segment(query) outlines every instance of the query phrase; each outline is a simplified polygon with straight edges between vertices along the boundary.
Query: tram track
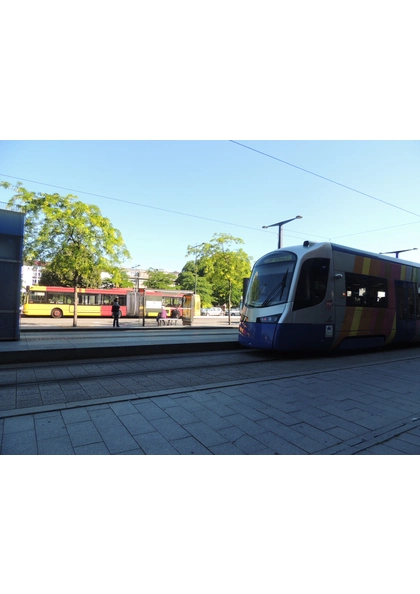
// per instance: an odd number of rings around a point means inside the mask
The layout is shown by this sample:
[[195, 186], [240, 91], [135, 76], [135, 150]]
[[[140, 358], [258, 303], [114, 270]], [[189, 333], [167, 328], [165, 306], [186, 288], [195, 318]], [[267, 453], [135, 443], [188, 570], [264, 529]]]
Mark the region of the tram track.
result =
[[271, 364], [273, 375], [309, 375], [363, 366], [380, 365], [384, 363], [381, 356], [379, 361], [377, 355], [382, 355], [390, 362], [420, 358], [420, 351], [383, 351], [379, 353], [370, 353], [340, 356], [322, 356], [304, 357], [300, 356], [282, 357], [275, 353], [257, 350], [200, 353], [195, 355], [187, 353], [164, 355], [135, 356], [126, 358], [117, 358], [113, 361], [99, 358], [81, 362], [81, 360], [44, 362], [30, 364], [18, 363], [0, 367], [0, 388], [23, 387], [35, 385], [44, 386], [51, 384], [70, 382], [77, 382], [139, 376], [172, 375], [177, 372], [185, 372], [203, 375], [216, 369], [232, 368], [232, 375], [234, 379], [235, 366], [250, 367], [248, 375], [252, 376], [257, 372], [258, 379], [258, 367], [266, 367]]
[[353, 370], [357, 373], [363, 368], [420, 358], [419, 351], [383, 352], [341, 357], [280, 357], [272, 352], [251, 351], [201, 353], [196, 355], [184, 354], [164, 356], [134, 357], [114, 360], [98, 359], [49, 364], [43, 363], [32, 365], [17, 364], [0, 368], [0, 417], [13, 413], [28, 414], [24, 411], [50, 407], [54, 409], [72, 406], [84, 406], [101, 402], [160, 396], [187, 390], [197, 390], [257, 383], [263, 381], [290, 380], [301, 377], [312, 376], [319, 378], [332, 372]]
[[36, 385], [46, 386], [51, 384], [89, 380], [98, 380], [125, 377], [146, 376], [152, 374], [171, 375], [177, 371], [188, 372], [196, 371], [199, 364], [205, 359], [205, 369], [208, 370], [235, 365], [265, 364], [279, 359], [277, 355], [270, 355], [259, 351], [229, 352], [194, 355], [188, 354], [134, 357], [112, 361], [100, 359], [82, 362], [78, 360], [66, 362], [58, 362], [29, 364], [14, 364], [6, 366], [0, 368], [0, 389], [15, 386], [22, 387]]
[[37, 329], [23, 330], [21, 334], [28, 343], [48, 340], [75, 337], [79, 340], [97, 338], [102, 338], [111, 332], [113, 340], [117, 340], [140, 337], [147, 339], [165, 336], [175, 337], [184, 336], [188, 334], [192, 336], [198, 335], [202, 336], [204, 331], [206, 335], [217, 336], [225, 336], [233, 332], [237, 332], [237, 328], [231, 327], [210, 327], [206, 328], [198, 327], [180, 327], [174, 326], [154, 328], [135, 328], [131, 327], [125, 328], [120, 326], [118, 329], [102, 328], [62, 328], [54, 330], [50, 329]]
[[240, 380], [251, 381], [252, 377], [270, 375], [266, 364], [274, 357], [261, 356], [261, 352], [244, 351], [241, 358], [237, 352], [227, 353], [223, 351], [218, 353], [190, 355], [137, 357], [112, 361], [99, 359], [82, 363], [78, 361], [51, 365], [37, 364], [32, 366], [19, 364], [0, 369], [0, 417], [9, 415], [12, 411], [17, 414], [26, 414], [31, 410], [49, 407], [55, 410], [69, 406], [80, 406], [109, 399], [113, 400], [159, 395], [168, 390], [200, 389], [204, 385], [208, 386], [222, 383], [227, 385]]

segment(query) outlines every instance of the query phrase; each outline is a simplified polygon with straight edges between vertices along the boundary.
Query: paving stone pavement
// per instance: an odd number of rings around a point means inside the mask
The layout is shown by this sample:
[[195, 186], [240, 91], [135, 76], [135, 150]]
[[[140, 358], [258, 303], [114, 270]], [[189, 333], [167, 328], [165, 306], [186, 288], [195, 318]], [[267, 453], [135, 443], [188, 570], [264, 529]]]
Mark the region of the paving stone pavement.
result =
[[258, 380], [247, 379], [236, 385], [216, 384], [202, 388], [169, 388], [155, 392], [114, 396], [87, 404], [67, 401], [61, 408], [58, 404], [21, 415], [16, 411], [4, 411], [0, 420], [0, 454], [5, 455], [274, 455], [420, 455], [420, 358], [411, 354], [408, 359], [298, 376]]

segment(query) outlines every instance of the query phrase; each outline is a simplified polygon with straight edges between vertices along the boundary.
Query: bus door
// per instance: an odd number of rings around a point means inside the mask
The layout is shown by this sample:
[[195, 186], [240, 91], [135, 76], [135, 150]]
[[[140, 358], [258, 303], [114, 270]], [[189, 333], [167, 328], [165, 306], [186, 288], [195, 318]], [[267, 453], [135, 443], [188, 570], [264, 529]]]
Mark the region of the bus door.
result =
[[182, 310], [182, 317], [183, 325], [192, 325], [193, 321], [194, 311], [193, 295], [188, 294], [183, 296]]
[[395, 281], [396, 293], [396, 330], [395, 341], [404, 341], [414, 339], [416, 331], [416, 283], [401, 281]]

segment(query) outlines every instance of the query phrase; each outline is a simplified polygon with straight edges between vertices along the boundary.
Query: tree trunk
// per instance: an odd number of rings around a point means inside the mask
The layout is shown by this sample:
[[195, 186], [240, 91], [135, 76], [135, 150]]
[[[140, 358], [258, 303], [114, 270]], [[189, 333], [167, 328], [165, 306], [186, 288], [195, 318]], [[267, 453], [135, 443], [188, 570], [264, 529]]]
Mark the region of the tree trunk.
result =
[[74, 308], [73, 323], [73, 327], [77, 327], [77, 311], [78, 299], [77, 286], [74, 286]]

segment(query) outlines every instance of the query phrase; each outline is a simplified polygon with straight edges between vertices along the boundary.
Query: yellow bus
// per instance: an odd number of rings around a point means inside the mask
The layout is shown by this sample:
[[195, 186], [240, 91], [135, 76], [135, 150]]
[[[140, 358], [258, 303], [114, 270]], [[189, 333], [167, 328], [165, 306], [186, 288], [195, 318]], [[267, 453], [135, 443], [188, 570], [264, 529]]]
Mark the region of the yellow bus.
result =
[[[120, 305], [120, 316], [127, 317], [155, 318], [164, 306], [169, 318], [173, 309], [178, 308], [183, 318], [187, 319], [196, 315], [200, 315], [200, 297], [191, 291], [178, 290], [180, 291], [144, 289], [137, 290], [125, 288], [103, 289], [80, 288], [77, 292], [77, 315], [89, 317], [111, 317], [111, 308], [113, 300], [117, 297]], [[57, 318], [74, 316], [74, 289], [69, 287], [41, 286], [34, 285], [26, 288], [22, 314], [29, 317], [38, 316]]]

